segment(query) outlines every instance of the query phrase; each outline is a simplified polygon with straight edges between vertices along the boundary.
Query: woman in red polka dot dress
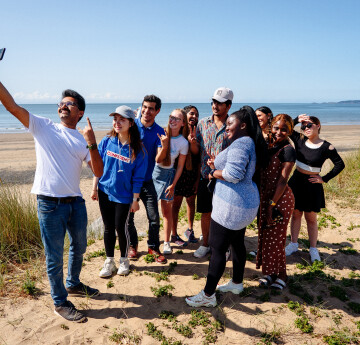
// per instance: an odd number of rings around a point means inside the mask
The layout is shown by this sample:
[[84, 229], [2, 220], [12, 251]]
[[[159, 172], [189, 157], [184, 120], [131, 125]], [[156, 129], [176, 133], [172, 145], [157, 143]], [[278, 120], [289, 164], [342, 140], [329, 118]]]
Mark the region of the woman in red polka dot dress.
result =
[[287, 278], [286, 269], [285, 247], [287, 227], [294, 208], [294, 196], [287, 183], [296, 159], [296, 154], [294, 149], [289, 143], [288, 138], [291, 134], [293, 130], [293, 122], [290, 116], [286, 114], [279, 114], [273, 120], [271, 126], [273, 141], [269, 148], [270, 162], [266, 169], [261, 170], [260, 185], [259, 191], [260, 193], [259, 230], [258, 237], [258, 249], [256, 263], [257, 268], [262, 267], [262, 272], [264, 277], [259, 280], [260, 286], [264, 286], [281, 290], [286, 287], [286, 282]]

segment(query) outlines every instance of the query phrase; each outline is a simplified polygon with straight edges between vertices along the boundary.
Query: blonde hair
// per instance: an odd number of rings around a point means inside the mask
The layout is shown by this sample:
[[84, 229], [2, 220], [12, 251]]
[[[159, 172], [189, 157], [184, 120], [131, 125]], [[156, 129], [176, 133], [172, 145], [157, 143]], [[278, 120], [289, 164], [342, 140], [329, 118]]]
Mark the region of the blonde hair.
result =
[[[183, 125], [180, 130], [180, 135], [181, 133], [186, 140], [187, 140], [189, 134], [189, 130], [188, 126], [187, 117], [185, 110], [180, 108], [177, 108], [172, 111], [170, 115], [175, 111], [179, 111], [182, 115], [183, 117]], [[171, 163], [171, 159], [170, 155], [171, 149], [170, 144], [172, 135], [171, 132], [170, 124], [169, 121], [166, 130], [165, 128], [166, 133], [169, 137], [169, 143], [168, 147], [166, 151], [166, 155], [164, 161], [161, 163], [165, 166], [169, 166]], [[187, 170], [191, 170], [191, 157], [190, 150], [189, 150], [187, 155], [186, 162], [186, 168]]]

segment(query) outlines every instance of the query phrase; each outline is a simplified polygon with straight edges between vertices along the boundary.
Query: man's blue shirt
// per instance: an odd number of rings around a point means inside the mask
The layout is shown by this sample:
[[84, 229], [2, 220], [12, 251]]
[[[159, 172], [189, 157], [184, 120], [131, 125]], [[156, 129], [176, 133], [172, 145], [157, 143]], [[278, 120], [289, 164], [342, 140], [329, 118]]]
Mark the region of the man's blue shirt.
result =
[[136, 118], [135, 121], [138, 127], [140, 134], [141, 139], [147, 151], [148, 155], [148, 164], [146, 173], [144, 181], [152, 180], [152, 174], [155, 164], [155, 159], [157, 152], [158, 147], [161, 147], [161, 142], [157, 134], [164, 135], [165, 133], [164, 129], [160, 126], [154, 122], [153, 126], [145, 127], [141, 122], [141, 118]]

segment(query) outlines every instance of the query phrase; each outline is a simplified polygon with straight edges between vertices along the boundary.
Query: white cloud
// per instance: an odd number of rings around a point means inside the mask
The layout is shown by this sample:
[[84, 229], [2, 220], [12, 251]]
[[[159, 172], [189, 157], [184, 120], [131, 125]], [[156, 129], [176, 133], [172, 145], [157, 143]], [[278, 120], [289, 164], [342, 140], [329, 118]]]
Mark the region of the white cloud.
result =
[[34, 102], [43, 102], [58, 101], [58, 95], [51, 95], [51, 94], [47, 92], [43, 93], [39, 91], [35, 91], [30, 93], [18, 92], [14, 94], [14, 99], [19, 102], [27, 101]]

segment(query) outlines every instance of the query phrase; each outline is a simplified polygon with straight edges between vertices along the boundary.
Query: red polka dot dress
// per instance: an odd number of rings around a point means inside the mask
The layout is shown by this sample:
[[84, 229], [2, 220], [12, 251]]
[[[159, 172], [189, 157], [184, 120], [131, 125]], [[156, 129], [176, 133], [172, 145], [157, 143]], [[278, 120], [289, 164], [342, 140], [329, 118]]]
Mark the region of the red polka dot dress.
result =
[[287, 228], [288, 224], [294, 208], [294, 197], [292, 191], [287, 184], [283, 194], [278, 201], [275, 207], [280, 211], [283, 217], [282, 221], [268, 227], [266, 223], [266, 211], [269, 205], [269, 200], [272, 200], [279, 180], [281, 176], [282, 166], [282, 162], [278, 156], [284, 148], [290, 145], [285, 145], [271, 157], [270, 162], [267, 168], [261, 171], [260, 184], [260, 206], [259, 219], [258, 242], [258, 250], [256, 262], [256, 268], [262, 267], [262, 274], [267, 275], [286, 276], [286, 268], [285, 247]]

